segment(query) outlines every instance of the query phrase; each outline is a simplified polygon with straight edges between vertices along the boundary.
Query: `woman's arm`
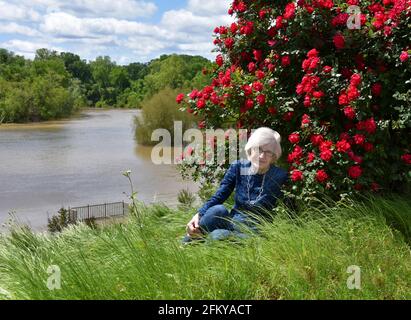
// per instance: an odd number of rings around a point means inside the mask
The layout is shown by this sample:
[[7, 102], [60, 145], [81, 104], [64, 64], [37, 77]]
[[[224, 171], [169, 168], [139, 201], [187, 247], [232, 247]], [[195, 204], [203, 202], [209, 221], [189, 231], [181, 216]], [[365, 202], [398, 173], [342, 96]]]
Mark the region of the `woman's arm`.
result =
[[281, 189], [288, 183], [289, 179], [288, 173], [285, 170], [281, 175], [277, 176], [272, 180], [270, 184], [273, 187], [270, 189], [265, 190], [265, 191], [260, 199], [256, 202], [253, 204], [257, 207], [263, 207], [267, 209], [271, 209], [275, 206], [278, 199], [282, 199], [284, 195]]
[[239, 162], [235, 160], [235, 162], [231, 164], [226, 173], [223, 179], [220, 184], [219, 188], [216, 192], [198, 211], [200, 219], [204, 215], [209, 208], [216, 205], [224, 203], [231, 194], [234, 189], [236, 184], [237, 172], [239, 166]]

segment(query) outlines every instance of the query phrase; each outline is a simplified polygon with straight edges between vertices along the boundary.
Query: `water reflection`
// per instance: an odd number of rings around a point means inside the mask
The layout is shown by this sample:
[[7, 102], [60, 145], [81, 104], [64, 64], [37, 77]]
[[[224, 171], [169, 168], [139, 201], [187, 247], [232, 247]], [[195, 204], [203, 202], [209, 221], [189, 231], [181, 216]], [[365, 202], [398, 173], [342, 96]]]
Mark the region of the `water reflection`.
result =
[[173, 205], [177, 204], [176, 197], [179, 190], [186, 188], [193, 191], [198, 190], [194, 184], [182, 181], [174, 165], [155, 166], [151, 161], [151, 147], [137, 146], [133, 136], [133, 118], [139, 112], [134, 110], [89, 110], [71, 120], [57, 121], [38, 124], [18, 125], [0, 125], [0, 223], [6, 221], [9, 211], [16, 210], [18, 219], [29, 224], [36, 229], [43, 229], [47, 221], [47, 215], [52, 215], [62, 206], [75, 206], [127, 200], [124, 192], [130, 193], [128, 182], [122, 174], [125, 170], [131, 169], [133, 182], [136, 187], [139, 199], [145, 202], [160, 201]]

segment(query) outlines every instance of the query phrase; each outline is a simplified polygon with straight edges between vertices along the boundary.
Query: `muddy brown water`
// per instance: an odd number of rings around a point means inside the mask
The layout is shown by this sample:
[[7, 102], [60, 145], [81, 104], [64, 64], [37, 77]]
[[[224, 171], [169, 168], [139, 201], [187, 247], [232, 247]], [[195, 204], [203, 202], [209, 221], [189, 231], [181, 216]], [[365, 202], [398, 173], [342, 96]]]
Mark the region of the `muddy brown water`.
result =
[[131, 192], [128, 180], [121, 174], [127, 170], [132, 170], [132, 180], [136, 190], [138, 199], [146, 203], [163, 202], [173, 206], [177, 205], [177, 194], [182, 189], [188, 189], [193, 192], [198, 191], [198, 186], [191, 182], [183, 181], [174, 165], [154, 165], [151, 160], [151, 147], [141, 146], [134, 140], [133, 121], [139, 110], [99, 110], [89, 109], [72, 119], [34, 124], [12, 125], [0, 125], [0, 221], [2, 225], [10, 219], [11, 212], [20, 223], [28, 224], [35, 230], [45, 230], [47, 222], [47, 218], [54, 214], [62, 207], [70, 207], [122, 201], [129, 201], [128, 196]]

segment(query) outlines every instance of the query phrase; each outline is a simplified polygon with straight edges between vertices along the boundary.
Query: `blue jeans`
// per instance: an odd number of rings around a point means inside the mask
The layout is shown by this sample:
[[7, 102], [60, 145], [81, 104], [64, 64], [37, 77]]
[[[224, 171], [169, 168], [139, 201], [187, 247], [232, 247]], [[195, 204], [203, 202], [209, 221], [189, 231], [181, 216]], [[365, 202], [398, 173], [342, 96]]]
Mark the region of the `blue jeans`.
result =
[[215, 240], [222, 240], [231, 236], [235, 236], [241, 238], [246, 238], [247, 234], [243, 233], [245, 228], [254, 232], [258, 232], [256, 222], [244, 213], [231, 213], [226, 209], [224, 205], [216, 205], [209, 208], [199, 221], [199, 225], [202, 231], [207, 234], [210, 239]]

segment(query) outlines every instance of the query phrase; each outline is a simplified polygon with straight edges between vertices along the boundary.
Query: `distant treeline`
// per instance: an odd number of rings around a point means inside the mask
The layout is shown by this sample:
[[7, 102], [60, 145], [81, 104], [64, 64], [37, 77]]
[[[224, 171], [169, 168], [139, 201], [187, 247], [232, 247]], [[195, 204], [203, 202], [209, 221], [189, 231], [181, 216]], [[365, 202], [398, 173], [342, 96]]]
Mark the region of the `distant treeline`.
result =
[[25, 122], [55, 119], [68, 116], [81, 108], [88, 107], [141, 108], [142, 103], [163, 89], [167, 88], [174, 89], [200, 87], [204, 84], [203, 68], [210, 68], [211, 61], [199, 56], [177, 55], [163, 55], [147, 63], [132, 63], [124, 66], [118, 65], [107, 56], [98, 58], [94, 61], [87, 61], [72, 53], [67, 52], [59, 53], [45, 49], [37, 50], [34, 60], [26, 59], [4, 49], [0, 49], [0, 122]]

